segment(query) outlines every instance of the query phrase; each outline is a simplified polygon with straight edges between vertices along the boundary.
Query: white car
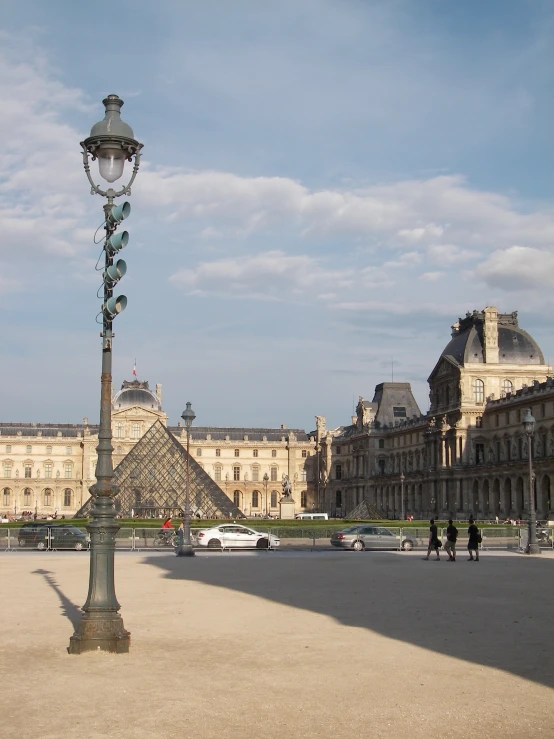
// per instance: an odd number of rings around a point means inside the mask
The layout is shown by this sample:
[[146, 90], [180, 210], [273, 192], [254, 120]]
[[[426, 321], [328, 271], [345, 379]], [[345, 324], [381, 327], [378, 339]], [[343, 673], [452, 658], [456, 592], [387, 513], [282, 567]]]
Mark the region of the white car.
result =
[[276, 547], [280, 545], [280, 539], [276, 536], [267, 532], [262, 533], [238, 524], [233, 523], [223, 524], [210, 528], [199, 530], [196, 534], [197, 545], [212, 548], [230, 549], [234, 548], [252, 548], [265, 549]]

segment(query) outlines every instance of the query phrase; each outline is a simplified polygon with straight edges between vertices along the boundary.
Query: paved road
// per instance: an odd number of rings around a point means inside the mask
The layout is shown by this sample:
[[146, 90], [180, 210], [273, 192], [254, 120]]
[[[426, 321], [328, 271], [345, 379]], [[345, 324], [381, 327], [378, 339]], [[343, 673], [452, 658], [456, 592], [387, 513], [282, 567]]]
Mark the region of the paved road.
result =
[[133, 634], [130, 655], [90, 654], [70, 657], [65, 651], [88, 586], [88, 553], [7, 553], [0, 557], [3, 604], [0, 610], [2, 690], [0, 694], [0, 719], [3, 737], [143, 739], [154, 737], [219, 737], [223, 739], [383, 737], [487, 737], [509, 739], [553, 734], [554, 726], [554, 660], [551, 655], [554, 558], [551, 554], [531, 558], [511, 553], [485, 553], [479, 563], [422, 562], [420, 552], [407, 553], [289, 552], [202, 552], [194, 560], [163, 553], [118, 553], [116, 560], [117, 592], [126, 626]]

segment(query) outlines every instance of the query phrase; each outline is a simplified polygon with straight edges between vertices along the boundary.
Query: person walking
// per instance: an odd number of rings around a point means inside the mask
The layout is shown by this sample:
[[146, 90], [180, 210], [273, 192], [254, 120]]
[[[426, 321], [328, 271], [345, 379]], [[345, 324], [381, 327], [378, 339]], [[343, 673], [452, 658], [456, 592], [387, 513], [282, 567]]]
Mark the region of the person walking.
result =
[[438, 537], [438, 530], [436, 525], [434, 519], [430, 519], [429, 539], [427, 555], [425, 559], [429, 561], [429, 557], [432, 550], [434, 550], [436, 554], [436, 561], [440, 560], [439, 550], [442, 545]]
[[448, 524], [449, 524], [446, 531], [447, 540], [445, 546], [445, 550], [448, 556], [449, 561], [456, 561], [456, 543], [458, 535], [458, 530], [454, 525], [452, 519], [449, 519]]
[[[479, 530], [475, 524], [474, 520], [471, 516], [469, 520], [468, 537], [468, 545], [469, 557], [468, 561], [479, 561], [479, 545], [481, 537]], [[475, 554], [475, 557], [472, 555]]]

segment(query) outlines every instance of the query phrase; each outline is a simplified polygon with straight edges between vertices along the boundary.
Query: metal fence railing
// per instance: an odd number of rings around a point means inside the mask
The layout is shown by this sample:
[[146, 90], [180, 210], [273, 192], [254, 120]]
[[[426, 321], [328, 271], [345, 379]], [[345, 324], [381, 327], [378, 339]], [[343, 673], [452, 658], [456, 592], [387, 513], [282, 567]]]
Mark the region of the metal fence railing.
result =
[[[89, 546], [87, 529], [70, 526], [37, 526], [35, 530], [21, 527], [0, 528], [0, 550], [5, 552], [43, 550], [56, 551], [73, 549], [86, 550]], [[331, 535], [338, 527], [315, 527], [311, 528], [281, 527], [276, 526], [267, 529], [269, 549], [277, 548], [272, 546], [273, 537], [279, 539], [279, 549], [331, 549]], [[361, 534], [357, 539], [364, 542], [363, 549], [427, 550], [429, 531], [427, 527], [386, 527], [387, 535], [364, 538]], [[158, 551], [175, 552], [176, 538], [172, 531], [166, 540], [157, 528], [121, 528], [116, 535], [116, 549], [122, 551]], [[482, 537], [480, 548], [486, 551], [505, 550], [524, 550], [527, 544], [528, 531], [526, 526], [516, 527], [505, 527], [501, 525], [479, 526]], [[538, 542], [541, 549], [554, 550], [554, 527], [538, 527]], [[467, 528], [458, 527], [457, 549], [467, 548]], [[240, 545], [222, 540], [218, 549], [239, 549]], [[192, 544], [199, 547], [196, 534], [200, 529], [191, 529]], [[446, 543], [446, 528], [438, 531], [442, 542]], [[376, 526], [376, 530], [385, 528]]]

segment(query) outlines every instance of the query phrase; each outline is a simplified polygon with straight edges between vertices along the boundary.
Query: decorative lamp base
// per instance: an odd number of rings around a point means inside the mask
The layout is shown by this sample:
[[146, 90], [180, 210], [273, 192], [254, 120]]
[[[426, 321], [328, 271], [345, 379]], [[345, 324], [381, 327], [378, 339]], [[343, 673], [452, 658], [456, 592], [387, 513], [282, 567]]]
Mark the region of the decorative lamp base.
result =
[[94, 616], [87, 614], [80, 621], [74, 634], [70, 639], [70, 644], [68, 650], [68, 654], [79, 654], [90, 651], [103, 651], [115, 653], [129, 653], [131, 633], [124, 629], [123, 620], [119, 614]]
[[184, 544], [177, 548], [176, 556], [186, 556], [191, 557], [195, 556], [195, 553], [193, 549], [192, 544]]

